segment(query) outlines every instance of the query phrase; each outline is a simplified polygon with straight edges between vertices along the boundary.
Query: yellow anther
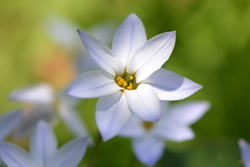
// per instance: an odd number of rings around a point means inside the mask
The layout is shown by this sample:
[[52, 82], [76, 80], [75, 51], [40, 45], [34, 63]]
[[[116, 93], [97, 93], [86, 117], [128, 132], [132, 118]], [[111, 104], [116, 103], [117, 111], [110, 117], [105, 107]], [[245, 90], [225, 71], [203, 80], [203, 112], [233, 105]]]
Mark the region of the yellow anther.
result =
[[118, 83], [118, 85], [122, 85], [124, 81], [124, 79], [120, 79]]
[[123, 87], [122, 92], [124, 92], [125, 88], [124, 89]]
[[117, 81], [119, 81], [123, 78], [119, 77], [118, 76]]
[[128, 79], [133, 80], [133, 76], [129, 76], [131, 77]]
[[126, 81], [124, 81], [122, 85], [123, 89], [124, 88], [128, 85]]
[[144, 120], [143, 125], [146, 130], [150, 130], [152, 128], [153, 124], [152, 122], [148, 122], [145, 121]]
[[132, 88], [132, 83], [130, 83], [130, 84], [127, 88], [128, 90], [132, 90], [133, 86]]

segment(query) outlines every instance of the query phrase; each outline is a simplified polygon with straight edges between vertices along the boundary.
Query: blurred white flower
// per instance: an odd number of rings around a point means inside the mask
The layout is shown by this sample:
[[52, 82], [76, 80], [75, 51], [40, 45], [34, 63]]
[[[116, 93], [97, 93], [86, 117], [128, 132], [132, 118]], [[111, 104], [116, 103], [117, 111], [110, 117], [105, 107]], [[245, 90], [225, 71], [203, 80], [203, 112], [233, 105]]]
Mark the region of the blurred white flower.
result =
[[[7, 136], [10, 135], [10, 134], [16, 127], [20, 121], [22, 116], [22, 111], [20, 110], [16, 110], [12, 111], [5, 113], [0, 116], [0, 141], [4, 141]], [[0, 159], [0, 165], [3, 166], [5, 165], [1, 158]]]
[[169, 106], [168, 102], [161, 101], [163, 111], [163, 115], [161, 119], [157, 122], [146, 122], [134, 115], [122, 131], [121, 130], [120, 136], [132, 138], [132, 148], [135, 155], [140, 161], [148, 166], [153, 166], [160, 159], [164, 152], [165, 144], [164, 140], [175, 141], [179, 142], [187, 140], [194, 138], [194, 133], [189, 126], [199, 120], [210, 107], [210, 104], [207, 102], [187, 102], [183, 103], [175, 104], [170, 107]]
[[88, 140], [87, 138], [78, 138], [71, 141], [66, 144], [57, 151], [57, 141], [55, 135], [53, 131], [44, 121], [40, 121], [37, 126], [32, 136], [30, 144], [30, 154], [21, 148], [13, 144], [7, 143], [4, 142], [0, 143], [0, 154], [3, 161], [10, 167], [76, 167], [81, 161], [86, 151]]
[[[82, 47], [82, 44], [80, 39], [76, 32], [77, 28], [81, 27], [61, 18], [55, 17], [54, 17], [49, 19], [46, 23], [46, 27], [47, 31], [52, 38], [59, 44], [63, 47], [65, 47], [70, 50], [74, 51], [77, 57], [77, 61], [78, 69], [80, 73], [85, 72], [90, 70], [99, 69], [99, 66], [93, 61], [89, 55], [89, 54], [86, 49]], [[116, 27], [114, 22], [110, 21], [111, 22], [105, 22], [94, 25], [87, 29], [85, 30], [105, 44], [108, 45], [110, 44], [115, 31], [115, 27]]]
[[202, 86], [169, 70], [160, 67], [170, 58], [175, 42], [175, 31], [163, 33], [154, 37], [147, 41], [145, 30], [142, 21], [134, 14], [130, 14], [120, 26], [116, 32], [113, 41], [112, 50], [106, 46], [102, 44], [99, 40], [85, 32], [78, 30], [78, 32], [84, 45], [92, 58], [103, 70], [85, 72], [73, 81], [67, 89], [69, 95], [80, 98], [93, 98], [100, 97], [97, 104], [96, 110], [96, 122], [103, 139], [105, 141], [117, 135], [125, 126], [133, 113], [146, 121], [156, 121], [160, 119], [162, 113], [160, 100], [178, 100], [183, 99], [191, 95], [198, 90], [202, 88]]
[[[10, 93], [9, 98], [14, 101], [23, 102], [29, 105], [28, 107], [25, 107], [22, 121], [20, 123], [14, 131], [11, 136], [12, 138], [17, 139], [29, 138], [32, 133], [37, 122], [42, 119], [52, 124], [55, 122], [58, 113], [64, 121], [75, 135], [79, 137], [89, 137], [89, 134], [84, 126], [83, 122], [78, 114], [74, 109], [79, 100], [70, 96], [65, 93], [61, 93], [57, 94], [50, 85], [45, 83], [41, 83], [33, 86], [17, 90]], [[91, 138], [89, 141], [92, 142]]]
[[249, 142], [248, 144], [245, 140], [241, 139], [240, 139], [238, 143], [239, 143], [240, 148], [241, 152], [241, 154], [243, 161], [245, 167], [250, 167], [250, 147]]

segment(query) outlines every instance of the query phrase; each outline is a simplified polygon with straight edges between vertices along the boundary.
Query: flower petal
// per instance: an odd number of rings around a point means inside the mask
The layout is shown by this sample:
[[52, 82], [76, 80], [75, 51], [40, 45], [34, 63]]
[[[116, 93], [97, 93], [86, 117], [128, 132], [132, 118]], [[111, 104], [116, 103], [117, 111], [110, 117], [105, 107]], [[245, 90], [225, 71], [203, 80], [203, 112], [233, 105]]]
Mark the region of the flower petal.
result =
[[171, 101], [176, 100], [180, 100], [186, 98], [190, 96], [197, 91], [202, 88], [202, 86], [192, 81], [173, 72], [169, 70], [162, 68], [161, 68], [148, 77], [146, 80], [142, 81], [142, 83], [146, 83], [151, 85], [152, 86], [159, 97], [160, 100], [169, 100]]
[[134, 55], [130, 60], [127, 67], [127, 72], [131, 73], [135, 73], [137, 83], [138, 83], [145, 79], [152, 74], [152, 73], [161, 68], [161, 67], [169, 58], [173, 50], [175, 43], [175, 38], [176, 32], [174, 31], [172, 32], [168, 32], [160, 34], [154, 37], [149, 40], [141, 47], [136, 51]]
[[37, 105], [35, 106], [30, 108], [26, 108], [24, 111], [24, 113], [21, 121], [16, 127], [11, 135], [12, 140], [13, 139], [17, 139], [17, 140], [30, 138], [37, 124], [40, 120], [44, 120], [49, 123], [52, 124], [56, 119], [56, 115], [53, 107], [49, 105]]
[[112, 75], [105, 71], [99, 70], [101, 71], [92, 71], [86, 72], [82, 74], [73, 81], [69, 86], [67, 90], [67, 93], [72, 96], [80, 98], [94, 98], [111, 94], [122, 89], [121, 87], [120, 87], [116, 84]]
[[19, 102], [36, 103], [52, 103], [54, 98], [53, 97], [53, 91], [51, 86], [45, 83], [41, 83], [43, 84], [40, 84], [13, 91], [9, 96], [9, 99]]
[[81, 161], [86, 151], [86, 150], [88, 143], [88, 139], [86, 138], [79, 138], [75, 139], [66, 144], [56, 152], [56, 154], [50, 158], [51, 159], [47, 162], [46, 167], [76, 167]]
[[145, 29], [141, 20], [137, 16], [137, 15], [133, 13], [128, 16], [120, 26], [116, 32], [113, 41], [112, 48], [112, 52], [117, 56], [120, 58], [124, 65], [126, 65], [129, 60], [133, 55], [136, 50], [144, 44], [147, 40]]
[[53, 131], [46, 122], [42, 121], [40, 121], [37, 126], [34, 132], [33, 133], [30, 144], [30, 152], [32, 157], [43, 166], [45, 166], [45, 165], [49, 158], [50, 158], [56, 153], [57, 149], [57, 142], [56, 137]]
[[46, 23], [46, 28], [50, 36], [58, 43], [64, 47], [66, 47], [69, 49], [73, 49], [80, 46], [81, 43], [78, 36], [75, 32], [77, 25], [74, 25], [74, 24], [62, 19], [63, 18], [59, 18], [53, 17], [55, 18], [48, 19]]
[[250, 167], [250, 146], [245, 140], [241, 139], [238, 141], [240, 147], [241, 153], [241, 154], [245, 167]]
[[18, 110], [14, 110], [16, 111], [12, 111], [0, 116], [0, 141], [3, 141], [16, 127], [20, 121], [22, 116], [22, 111]]
[[123, 74], [125, 65], [124, 67], [123, 63], [120, 60], [120, 59], [114, 56], [109, 48], [102, 44], [99, 40], [85, 32], [78, 29], [78, 32], [84, 45], [90, 54], [90, 55], [100, 67], [104, 70], [115, 76], [117, 72], [117, 74]]
[[143, 120], [139, 118], [139, 117], [134, 114], [129, 121], [126, 126], [122, 130], [119, 134], [119, 136], [125, 137], [129, 137], [133, 138], [140, 137], [144, 136], [146, 133], [145, 128], [143, 126]]
[[149, 136], [147, 136], [145, 137], [133, 139], [132, 147], [135, 154], [138, 159], [143, 163], [148, 166], [154, 166], [157, 161], [161, 158], [164, 152], [164, 148], [165, 146], [163, 141], [157, 138]]
[[150, 121], [150, 122], [159, 120], [162, 114], [162, 112], [160, 102], [158, 97], [154, 90], [150, 85], [144, 84], [140, 84], [137, 89], [130, 91], [132, 90], [125, 90], [125, 91], [127, 98], [128, 104], [133, 113], [134, 113], [141, 118], [146, 121]]
[[89, 139], [90, 144], [93, 144], [93, 142], [90, 137], [88, 132], [84, 125], [82, 120], [81, 120], [79, 115], [71, 106], [67, 105], [67, 102], [62, 102], [59, 107], [60, 111], [59, 113], [61, 117], [68, 126], [72, 132], [73, 132], [75, 136], [80, 137], [89, 137], [90, 141]]
[[4, 161], [7, 166], [12, 167], [41, 167], [41, 166], [35, 163], [35, 162], [30, 155], [26, 151], [19, 147], [13, 144], [2, 142], [4, 143], [0, 143], [0, 151], [2, 160]]
[[199, 101], [201, 102], [195, 101], [197, 102], [192, 101], [194, 102], [189, 102], [179, 103], [172, 106], [170, 110], [166, 111], [170, 113], [168, 113], [167, 120], [165, 118], [165, 121], [172, 120], [177, 123], [179, 123], [183, 125], [189, 125], [194, 123], [200, 119], [210, 107], [210, 106], [209, 102], [205, 101]]
[[161, 121], [160, 119], [159, 123], [160, 124], [156, 123], [153, 133], [157, 136], [164, 139], [168, 140], [175, 141], [179, 142], [192, 139], [196, 136], [195, 135], [192, 130], [191, 128], [186, 125], [179, 124], [173, 121], [165, 122], [166, 121], [162, 122]]
[[96, 109], [96, 120], [98, 128], [104, 141], [106, 141], [110, 139], [119, 134], [119, 133], [125, 126], [129, 120], [131, 118], [132, 114], [128, 106], [126, 98], [124, 93], [120, 91], [117, 91], [116, 93], [106, 96], [99, 98]]

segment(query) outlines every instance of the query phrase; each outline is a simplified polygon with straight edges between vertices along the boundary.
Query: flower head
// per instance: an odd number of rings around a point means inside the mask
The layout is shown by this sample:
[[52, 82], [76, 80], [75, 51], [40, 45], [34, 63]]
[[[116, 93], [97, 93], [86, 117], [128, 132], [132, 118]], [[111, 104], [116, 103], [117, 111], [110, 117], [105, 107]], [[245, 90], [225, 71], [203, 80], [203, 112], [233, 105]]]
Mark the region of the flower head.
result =
[[32, 136], [30, 144], [30, 154], [25, 151], [19, 147], [13, 144], [7, 143], [0, 143], [0, 154], [2, 159], [8, 166], [23, 167], [23, 166], [28, 167], [75, 167], [79, 164], [85, 153], [87, 146], [88, 142], [88, 138], [78, 138], [71, 141], [66, 144], [57, 151], [57, 141], [54, 133], [50, 127], [43, 121], [40, 121], [37, 126]]
[[[21, 121], [17, 127], [12, 134], [11, 137], [15, 139], [22, 139], [30, 137], [30, 136], [33, 131], [35, 126], [41, 119], [45, 120], [51, 124], [55, 123], [57, 114], [61, 117], [75, 135], [79, 137], [90, 137], [87, 130], [84, 125], [83, 121], [80, 118], [75, 108], [76, 104], [78, 103], [78, 99], [72, 97], [63, 92], [57, 94], [52, 87], [48, 84], [44, 83], [41, 83], [36, 85], [16, 90], [10, 93], [9, 98], [14, 101], [27, 103], [29, 106], [24, 108], [23, 117]], [[92, 143], [92, 141], [90, 138], [89, 142]]]
[[202, 86], [197, 84], [192, 81], [177, 74], [161, 67], [170, 56], [173, 50], [175, 42], [175, 31], [160, 34], [152, 38], [147, 41], [145, 30], [142, 21], [134, 14], [130, 14], [120, 26], [116, 32], [113, 40], [112, 49], [104, 45], [97, 39], [85, 32], [78, 30], [78, 32], [84, 45], [92, 58], [103, 70], [93, 71], [86, 72], [82, 74], [71, 83], [67, 90], [68, 94], [80, 98], [91, 98], [100, 97], [97, 104], [96, 110], [96, 119], [98, 127], [104, 140], [105, 141], [117, 135], [126, 124], [133, 114], [135, 114], [144, 120], [150, 122], [159, 120], [162, 113], [160, 100], [179, 100], [189, 96], [201, 88]]
[[244, 162], [245, 167], [250, 167], [250, 147], [249, 142], [248, 144], [245, 140], [241, 139], [240, 138], [239, 143], [238, 141], [240, 147], [242, 159], [243, 159], [243, 164]]
[[149, 166], [152, 166], [160, 159], [164, 152], [165, 145], [163, 140], [175, 141], [179, 142], [187, 140], [194, 138], [194, 134], [192, 130], [189, 126], [194, 123], [202, 117], [205, 112], [209, 109], [209, 102], [190, 102], [177, 104], [169, 107], [167, 102], [161, 102], [163, 110], [163, 115], [161, 119], [157, 122], [146, 122], [139, 118], [134, 115], [132, 118], [122, 131], [121, 130], [120, 136], [132, 138], [132, 147], [135, 154], [138, 159], [143, 163]]

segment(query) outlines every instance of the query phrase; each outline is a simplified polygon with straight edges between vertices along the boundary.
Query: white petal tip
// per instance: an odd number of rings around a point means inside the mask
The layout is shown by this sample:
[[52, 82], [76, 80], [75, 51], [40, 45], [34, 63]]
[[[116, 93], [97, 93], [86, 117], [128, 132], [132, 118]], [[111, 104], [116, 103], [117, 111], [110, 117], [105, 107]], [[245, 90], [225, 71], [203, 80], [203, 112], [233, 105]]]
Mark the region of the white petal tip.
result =
[[238, 144], [242, 147], [246, 145], [248, 145], [246, 141], [243, 139], [239, 139], [238, 142]]

